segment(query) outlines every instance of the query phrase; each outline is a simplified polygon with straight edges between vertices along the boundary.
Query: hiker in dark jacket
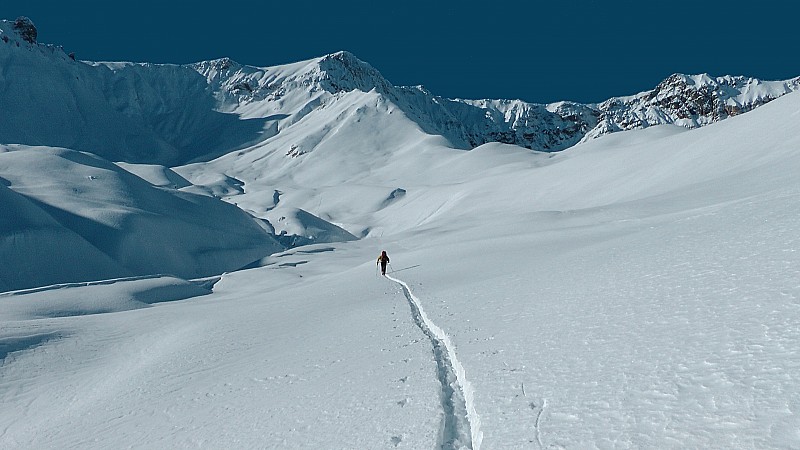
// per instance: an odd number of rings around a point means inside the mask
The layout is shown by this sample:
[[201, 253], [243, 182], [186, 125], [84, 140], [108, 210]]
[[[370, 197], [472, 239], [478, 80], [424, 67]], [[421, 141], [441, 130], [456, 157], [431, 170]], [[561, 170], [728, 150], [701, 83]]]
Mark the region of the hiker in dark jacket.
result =
[[377, 259], [377, 263], [375, 264], [380, 264], [381, 268], [381, 275], [385, 276], [386, 272], [386, 267], [390, 260], [385, 250], [384, 249], [381, 254]]

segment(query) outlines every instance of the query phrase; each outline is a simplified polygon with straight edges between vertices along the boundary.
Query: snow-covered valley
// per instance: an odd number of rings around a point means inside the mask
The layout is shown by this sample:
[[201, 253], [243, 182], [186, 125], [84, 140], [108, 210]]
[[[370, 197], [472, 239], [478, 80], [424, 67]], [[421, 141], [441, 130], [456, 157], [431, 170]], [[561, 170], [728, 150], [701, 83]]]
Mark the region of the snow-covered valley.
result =
[[[74, 61], [45, 46], [0, 42], [0, 100], [17, 119], [0, 123], [0, 352], [0, 448], [486, 448], [797, 448], [800, 444], [800, 217], [800, 94], [762, 81], [747, 91], [785, 94], [744, 114], [688, 124], [673, 120], [627, 131], [562, 137], [573, 146], [552, 154], [505, 143], [474, 142], [476, 125], [404, 94], [345, 53], [276, 68], [232, 68], [230, 61], [153, 68], [125, 63], [86, 64]], [[50, 101], [26, 94], [14, 74], [45, 78], [42, 60], [52, 64], [57, 88]], [[124, 73], [98, 97], [70, 85], [75, 76], [102, 79], [110, 72]], [[62, 97], [75, 98], [73, 115], [38, 108]], [[97, 98], [120, 100], [119, 92], [139, 94], [138, 102], [108, 106]], [[379, 275], [375, 259], [385, 249], [391, 258], [387, 278]], [[126, 117], [109, 130], [101, 106]], [[181, 75], [192, 70], [198, 83], [187, 92]], [[642, 118], [665, 117], [648, 105]], [[167, 94], [143, 95], [153, 83]], [[47, 118], [64, 116], [75, 123], [57, 123]]]

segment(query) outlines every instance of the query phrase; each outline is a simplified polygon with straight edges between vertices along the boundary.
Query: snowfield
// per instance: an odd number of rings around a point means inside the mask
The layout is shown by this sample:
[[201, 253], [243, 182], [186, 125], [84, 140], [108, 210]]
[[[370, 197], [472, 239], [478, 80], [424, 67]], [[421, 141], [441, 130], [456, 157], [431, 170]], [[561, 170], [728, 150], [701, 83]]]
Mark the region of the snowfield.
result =
[[[797, 210], [800, 206], [800, 96], [792, 93], [751, 113], [700, 129], [656, 128], [609, 136], [551, 156], [495, 144], [468, 153], [429, 145], [420, 150], [422, 165], [415, 167], [415, 155], [399, 156], [352, 186], [338, 185], [336, 195], [347, 198], [326, 214], [348, 216], [347, 204], [358, 206], [366, 184], [383, 193], [401, 185], [405, 192], [372, 215], [372, 231], [360, 240], [299, 247], [263, 258], [250, 269], [228, 273], [216, 281], [177, 284], [174, 278], [133, 279], [2, 294], [0, 442], [7, 448], [75, 447], [404, 448], [790, 448], [800, 445], [799, 355], [800, 265]], [[382, 248], [390, 252], [392, 278], [377, 276], [373, 259]], [[432, 167], [424, 154], [440, 152], [449, 161]], [[211, 172], [224, 165], [224, 159], [205, 166]], [[179, 172], [197, 177], [199, 168]], [[379, 184], [393, 170], [397, 176]]]
[[[195, 66], [201, 78], [187, 90], [218, 117], [191, 120], [203, 108], [193, 103], [157, 136], [131, 112], [142, 104], [119, 104], [120, 129], [82, 137], [81, 131], [58, 137], [75, 148], [34, 142], [20, 134], [0, 147], [0, 448], [121, 448], [476, 449], [800, 448], [800, 120], [800, 92], [789, 93], [752, 111], [695, 129], [666, 125], [609, 134], [552, 154], [490, 142], [469, 150], [425, 124], [383, 86], [327, 91], [308, 81], [321, 66], [307, 62], [220, 78], [229, 62], [222, 60]], [[107, 63], [67, 68], [59, 87], [89, 112], [71, 119], [89, 129], [106, 118], [90, 95], [70, 86], [76, 73], [91, 78], [92, 70], [122, 73], [120, 85], [97, 85], [102, 93], [148, 77], [145, 64]], [[232, 83], [227, 94], [273, 87], [264, 103], [209, 94], [206, 83]], [[0, 63], [39, 65], [34, 49], [8, 50], [0, 41]], [[375, 260], [382, 249], [392, 258], [387, 277], [380, 276]], [[186, 69], [155, 68], [165, 82]], [[338, 81], [375, 74], [358, 65], [363, 72], [339, 74]], [[17, 122], [31, 111], [14, 105]], [[0, 132], [20, 131], [7, 121]], [[139, 151], [153, 145], [150, 161]], [[275, 85], [307, 88], [282, 92]]]

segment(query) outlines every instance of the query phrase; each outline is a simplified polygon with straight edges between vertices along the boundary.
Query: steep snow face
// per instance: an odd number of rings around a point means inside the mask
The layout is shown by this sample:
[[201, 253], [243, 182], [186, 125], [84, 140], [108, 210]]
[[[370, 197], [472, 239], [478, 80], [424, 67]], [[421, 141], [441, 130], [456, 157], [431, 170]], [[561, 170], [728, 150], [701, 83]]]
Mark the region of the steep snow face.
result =
[[350, 53], [343, 51], [322, 57], [318, 62], [319, 70], [319, 83], [330, 92], [335, 93], [356, 90], [367, 92], [373, 90], [386, 94], [393, 90], [393, 86], [375, 69], [370, 65], [360, 60]]
[[[243, 118], [262, 119], [267, 122], [262, 139], [267, 140], [302, 120], [305, 116], [334, 103], [345, 103], [340, 109], [347, 108], [351, 92], [374, 93], [383, 98], [382, 103], [391, 103], [391, 108], [379, 108], [377, 112], [390, 114], [394, 111], [399, 111], [427, 134], [444, 136], [454, 146], [465, 149], [471, 148], [465, 126], [443, 105], [443, 101], [421, 87], [413, 88], [395, 87], [374, 68], [348, 52], [339, 52], [327, 56], [297, 63], [265, 68], [257, 68], [241, 65], [228, 59], [197, 63], [191, 66], [205, 77], [218, 102], [217, 108], [222, 111], [234, 112]], [[336, 123], [327, 124], [328, 128], [336, 127]]]
[[155, 157], [166, 154], [173, 150], [151, 130], [146, 129], [134, 119], [114, 109], [104, 98], [103, 91], [106, 84], [102, 71], [71, 60], [60, 48], [27, 42], [13, 32], [11, 23], [4, 21], [0, 23], [0, 66], [4, 67], [0, 75], [0, 101], [3, 105], [4, 117], [0, 124], [0, 142], [62, 146], [108, 154], [110, 149], [121, 158], [131, 156], [132, 142], [137, 140], [141, 147], [147, 147], [145, 157]]

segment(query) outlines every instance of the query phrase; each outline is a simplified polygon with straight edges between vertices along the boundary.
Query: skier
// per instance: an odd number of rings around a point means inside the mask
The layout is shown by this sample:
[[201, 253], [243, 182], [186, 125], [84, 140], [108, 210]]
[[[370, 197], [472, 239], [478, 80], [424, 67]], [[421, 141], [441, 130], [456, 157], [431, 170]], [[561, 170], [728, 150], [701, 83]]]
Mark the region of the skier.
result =
[[380, 264], [381, 268], [381, 275], [385, 276], [386, 272], [386, 267], [390, 260], [385, 250], [381, 252], [381, 254], [377, 259], [377, 263], [375, 264]]

